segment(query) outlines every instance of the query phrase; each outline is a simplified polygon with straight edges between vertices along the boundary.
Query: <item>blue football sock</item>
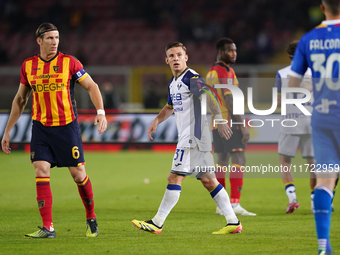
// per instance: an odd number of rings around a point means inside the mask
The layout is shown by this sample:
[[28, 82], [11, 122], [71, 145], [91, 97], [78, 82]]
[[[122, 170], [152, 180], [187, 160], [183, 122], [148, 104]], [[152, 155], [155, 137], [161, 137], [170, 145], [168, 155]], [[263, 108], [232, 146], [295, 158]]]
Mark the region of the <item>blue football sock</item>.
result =
[[314, 216], [316, 225], [316, 229], [319, 246], [319, 250], [326, 250], [326, 252], [330, 252], [331, 248], [330, 244], [329, 237], [331, 218], [331, 206], [333, 194], [331, 190], [326, 187], [322, 186], [317, 186], [314, 192], [314, 202], [315, 214]]

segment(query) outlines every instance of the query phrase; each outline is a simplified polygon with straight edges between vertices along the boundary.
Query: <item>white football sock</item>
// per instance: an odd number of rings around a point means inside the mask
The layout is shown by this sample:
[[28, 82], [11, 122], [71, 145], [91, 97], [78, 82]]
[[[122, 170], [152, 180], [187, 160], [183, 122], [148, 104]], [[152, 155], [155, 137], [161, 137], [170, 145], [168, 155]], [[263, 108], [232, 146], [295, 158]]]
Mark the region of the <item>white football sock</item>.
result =
[[294, 185], [291, 185], [285, 189], [287, 195], [289, 200], [289, 203], [293, 202], [296, 198], [295, 187]]
[[230, 201], [228, 194], [224, 188], [221, 188], [220, 190], [213, 198], [215, 202], [220, 209], [222, 213], [225, 217], [227, 221], [228, 225], [230, 223], [238, 223], [238, 220], [231, 206]]
[[152, 220], [158, 227], [162, 227], [163, 224], [166, 218], [174, 206], [175, 206], [179, 199], [180, 195], [180, 190], [172, 190], [166, 189], [166, 190], [159, 208], [157, 213], [153, 219]]

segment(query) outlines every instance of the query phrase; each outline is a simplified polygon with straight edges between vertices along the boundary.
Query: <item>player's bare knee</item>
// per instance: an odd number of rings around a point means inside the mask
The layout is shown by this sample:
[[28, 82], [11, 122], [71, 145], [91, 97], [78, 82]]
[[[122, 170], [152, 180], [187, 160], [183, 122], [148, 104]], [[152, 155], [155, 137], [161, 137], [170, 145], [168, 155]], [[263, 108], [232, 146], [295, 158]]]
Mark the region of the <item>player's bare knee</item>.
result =
[[325, 174], [321, 174], [317, 175], [316, 185], [315, 188], [316, 190], [318, 187], [319, 186], [324, 186], [328, 188], [333, 191], [334, 189], [337, 177], [337, 173], [327, 173]]
[[280, 163], [281, 165], [290, 164], [291, 164], [292, 157], [287, 156], [283, 155], [280, 155], [279, 157]]
[[245, 165], [246, 161], [245, 154], [243, 151], [238, 151], [240, 152], [235, 152], [231, 153], [232, 164], [233, 163], [239, 164], [241, 165]]
[[181, 185], [182, 181], [185, 177], [186, 176], [176, 174], [170, 173], [167, 178], [168, 184], [174, 184]]
[[201, 178], [200, 180], [202, 184], [209, 192], [213, 190], [218, 184], [216, 179], [214, 178]]
[[69, 167], [69, 170], [71, 175], [75, 182], [82, 182], [86, 177], [86, 173], [85, 168], [82, 164], [82, 166], [73, 167]]
[[43, 161], [37, 161], [33, 162], [33, 167], [34, 165], [36, 177], [49, 177], [50, 175], [50, 170], [51, 164], [49, 162]]
[[229, 154], [227, 153], [217, 153], [217, 161], [219, 165], [226, 166], [230, 163], [228, 163], [229, 161]]

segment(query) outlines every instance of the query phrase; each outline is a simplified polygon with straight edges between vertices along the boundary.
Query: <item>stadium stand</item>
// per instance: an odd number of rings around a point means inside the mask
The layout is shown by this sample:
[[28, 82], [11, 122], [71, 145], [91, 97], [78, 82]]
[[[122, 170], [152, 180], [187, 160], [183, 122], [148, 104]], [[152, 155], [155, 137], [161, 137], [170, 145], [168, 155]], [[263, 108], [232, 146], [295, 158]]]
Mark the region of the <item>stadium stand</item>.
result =
[[8, 55], [9, 63], [4, 64], [16, 66], [21, 64], [24, 58], [33, 54], [36, 48], [34, 37], [31, 33], [41, 22], [48, 21], [54, 23], [60, 28], [61, 36], [69, 38], [60, 45], [60, 49], [70, 54], [82, 53], [87, 65], [159, 65], [164, 56], [162, 54], [164, 46], [170, 41], [179, 40], [184, 42], [188, 45], [191, 64], [210, 64], [214, 57], [214, 44], [216, 39], [224, 35], [233, 38], [237, 45], [239, 52], [238, 63], [254, 64], [259, 63], [266, 63], [276, 52], [280, 51], [298, 30], [307, 30], [315, 26], [315, 17], [310, 17], [306, 6], [316, 6], [318, 2], [302, 0], [292, 2], [252, 0], [248, 1], [215, 0], [155, 1], [137, 0], [125, 1], [111, 0], [93, 1], [87, 0], [59, 1], [21, 0], [15, 1], [5, 0], [0, 2], [0, 44]]

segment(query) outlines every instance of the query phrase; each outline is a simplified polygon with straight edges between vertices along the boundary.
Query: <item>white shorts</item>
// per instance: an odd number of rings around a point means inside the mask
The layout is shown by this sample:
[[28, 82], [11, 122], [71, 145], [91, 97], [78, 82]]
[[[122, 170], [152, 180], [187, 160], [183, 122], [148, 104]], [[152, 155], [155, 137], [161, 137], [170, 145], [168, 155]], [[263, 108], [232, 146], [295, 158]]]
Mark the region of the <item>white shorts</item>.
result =
[[172, 173], [180, 175], [189, 175], [194, 174], [196, 178], [200, 178], [201, 175], [207, 172], [212, 173], [211, 178], [215, 178], [214, 170], [215, 172], [214, 160], [213, 155], [208, 151], [199, 151], [197, 146], [194, 148], [177, 148], [174, 157], [172, 165], [171, 172]]
[[302, 157], [305, 158], [314, 158], [314, 150], [312, 145], [312, 141], [311, 134], [307, 134], [295, 135], [290, 134], [280, 133], [278, 145], [278, 153], [285, 156], [291, 157], [295, 157], [298, 146], [300, 148]]

